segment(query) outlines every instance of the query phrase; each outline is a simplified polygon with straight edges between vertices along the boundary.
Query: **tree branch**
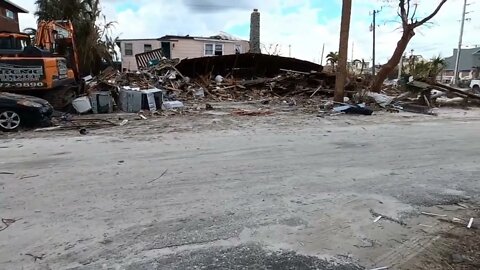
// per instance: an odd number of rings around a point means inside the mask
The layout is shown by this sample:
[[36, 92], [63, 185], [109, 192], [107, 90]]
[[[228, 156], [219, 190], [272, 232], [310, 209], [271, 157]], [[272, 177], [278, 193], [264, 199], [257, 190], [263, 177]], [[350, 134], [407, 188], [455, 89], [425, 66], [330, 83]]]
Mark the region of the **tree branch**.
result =
[[406, 14], [405, 5], [405, 0], [400, 0], [399, 3], [400, 14], [399, 15], [402, 21], [402, 25], [405, 27], [408, 23], [408, 18]]
[[424, 24], [430, 20], [438, 13], [441, 8], [447, 1], [448, 0], [442, 0], [438, 5], [436, 9], [435, 9], [433, 13], [432, 13], [428, 16], [423, 19], [423, 20], [413, 23], [413, 27], [415, 28], [420, 26]]
[[411, 23], [414, 23], [415, 16], [417, 11], [418, 5], [419, 4], [415, 4], [414, 3], [415, 7], [414, 11], [411, 17]]
[[407, 7], [406, 16], [407, 20], [408, 20], [410, 13], [410, 1], [412, 0], [407, 0]]

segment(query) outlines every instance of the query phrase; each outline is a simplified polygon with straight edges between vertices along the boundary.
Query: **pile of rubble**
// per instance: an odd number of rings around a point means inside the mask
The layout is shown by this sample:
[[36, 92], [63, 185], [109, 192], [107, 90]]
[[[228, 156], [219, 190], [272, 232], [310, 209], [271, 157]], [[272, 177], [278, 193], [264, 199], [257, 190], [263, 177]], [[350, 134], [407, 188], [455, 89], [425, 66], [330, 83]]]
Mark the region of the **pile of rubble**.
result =
[[[89, 98], [92, 108], [86, 105], [76, 110], [81, 113], [92, 110], [97, 113], [107, 113], [116, 108], [126, 112], [137, 112], [141, 110], [155, 111], [160, 108], [165, 109], [178, 108], [183, 106], [183, 102], [187, 102], [200, 99], [219, 101], [239, 101], [254, 100], [266, 98], [297, 96], [301, 95], [310, 96], [324, 94], [332, 96], [336, 75], [323, 72], [321, 66], [308, 72], [279, 68], [275, 71], [267, 71], [276, 75], [271, 77], [234, 74], [229, 73], [224, 76], [211, 72], [200, 73], [190, 77], [184, 75], [177, 67], [179, 60], [163, 59], [154, 61], [153, 65], [141, 68], [139, 72], [121, 72], [108, 68], [95, 78], [90, 77], [85, 80], [85, 92]], [[88, 98], [84, 97], [77, 102], [86, 103]], [[105, 102], [99, 102], [99, 96], [105, 96]], [[224, 70], [223, 74], [229, 72]]]
[[[85, 90], [88, 97], [83, 97], [81, 109], [76, 107], [78, 112], [110, 113], [116, 109], [126, 112], [154, 111], [182, 108], [185, 102], [210, 101], [241, 101], [287, 99], [292, 97], [296, 99], [318, 97], [326, 101], [334, 95], [335, 75], [324, 71], [322, 66], [301, 60], [276, 56], [248, 54], [197, 58], [180, 61], [176, 59], [148, 59], [146, 55], [142, 55], [142, 65], [139, 72], [121, 72], [109, 68], [95, 78], [87, 78]], [[479, 103], [480, 96], [440, 84], [415, 81], [408, 83], [406, 87], [385, 86], [381, 93], [367, 92], [371, 79], [366, 75], [361, 77], [349, 77], [345, 88], [346, 98], [345, 103], [337, 103], [327, 102], [330, 108], [337, 107], [333, 112], [356, 113], [369, 115], [374, 111], [369, 108], [398, 112], [403, 111], [428, 114], [435, 114], [433, 109], [439, 106], [472, 103]], [[326, 108], [325, 104], [318, 104], [317, 108]]]
[[381, 108], [391, 111], [403, 111], [426, 114], [435, 115], [435, 109], [444, 106], [455, 106], [466, 107], [469, 105], [480, 105], [480, 95], [472, 93], [471, 89], [460, 89], [434, 82], [420, 81], [412, 80], [403, 87], [393, 87], [389, 86], [384, 88], [381, 93], [375, 93], [366, 91], [362, 93], [364, 101], [371, 104], [374, 103]]

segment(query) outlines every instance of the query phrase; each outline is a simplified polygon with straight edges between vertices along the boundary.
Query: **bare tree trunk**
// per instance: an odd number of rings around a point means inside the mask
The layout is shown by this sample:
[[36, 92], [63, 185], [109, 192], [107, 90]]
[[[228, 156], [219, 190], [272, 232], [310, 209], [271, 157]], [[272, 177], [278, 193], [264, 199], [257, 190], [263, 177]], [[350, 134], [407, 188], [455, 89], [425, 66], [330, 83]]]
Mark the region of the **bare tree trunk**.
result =
[[382, 87], [383, 83], [390, 73], [394, 71], [395, 67], [397, 67], [402, 58], [403, 54], [407, 47], [409, 42], [413, 37], [415, 33], [413, 29], [406, 29], [403, 33], [401, 39], [398, 41], [397, 46], [392, 56], [388, 62], [384, 65], [382, 67], [376, 76], [371, 86], [371, 91], [376, 92], [380, 92]]
[[343, 0], [340, 37], [339, 50], [339, 56], [336, 75], [336, 81], [335, 88], [334, 101], [339, 102], [344, 102], [344, 91], [347, 74], [347, 69], [349, 34], [350, 27], [351, 13], [352, 0]]

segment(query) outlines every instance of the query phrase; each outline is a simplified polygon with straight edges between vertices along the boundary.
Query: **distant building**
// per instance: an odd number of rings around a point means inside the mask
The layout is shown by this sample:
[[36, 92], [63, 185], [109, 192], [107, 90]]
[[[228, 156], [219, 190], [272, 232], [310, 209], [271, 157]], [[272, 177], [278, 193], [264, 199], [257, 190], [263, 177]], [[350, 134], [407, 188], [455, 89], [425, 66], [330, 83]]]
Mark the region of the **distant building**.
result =
[[359, 60], [360, 61], [347, 62], [347, 66], [349, 67], [350, 71], [354, 73], [355, 74], [364, 74], [371, 73], [371, 71], [370, 62], [363, 62]]
[[413, 71], [412, 68], [414, 69], [416, 65], [417, 64], [422, 63], [426, 63], [430, 61], [422, 56], [423, 55], [413, 55], [413, 54], [409, 56], [402, 56], [402, 60], [401, 60], [403, 64], [402, 67], [402, 73], [407, 74], [412, 74]]
[[0, 0], [0, 31], [16, 32], [20, 32], [18, 13], [28, 13], [28, 11], [11, 2], [7, 0]]
[[[459, 78], [467, 80], [472, 79], [476, 76], [478, 76], [478, 71], [480, 68], [480, 48], [472, 48], [468, 49], [462, 49], [460, 56], [459, 67]], [[452, 56], [445, 58], [447, 65], [442, 75], [442, 80], [445, 82], [451, 82], [454, 76], [455, 65], [458, 49], [454, 49]]]
[[216, 36], [208, 37], [180, 36], [168, 35], [155, 39], [121, 39], [116, 42], [121, 51], [122, 68], [132, 71], [138, 70], [135, 55], [141, 53], [157, 49], [162, 49], [165, 57], [171, 59], [177, 58], [181, 59], [202, 57], [207, 56], [214, 56], [227, 55], [239, 53], [245, 53], [249, 51], [249, 41], [237, 39], [225, 33], [222, 33]]

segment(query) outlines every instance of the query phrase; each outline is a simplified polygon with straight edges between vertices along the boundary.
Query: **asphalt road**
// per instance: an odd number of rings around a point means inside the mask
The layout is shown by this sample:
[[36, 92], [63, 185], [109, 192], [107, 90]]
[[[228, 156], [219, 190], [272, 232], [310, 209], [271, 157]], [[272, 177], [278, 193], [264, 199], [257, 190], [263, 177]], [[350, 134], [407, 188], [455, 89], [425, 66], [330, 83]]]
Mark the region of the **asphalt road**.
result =
[[[398, 121], [392, 124], [298, 125], [287, 128], [274, 124], [263, 124], [244, 129], [208, 130], [201, 132], [179, 132], [156, 134], [131, 131], [127, 137], [111, 131], [81, 137], [52, 135], [22, 139], [3, 139], [0, 146], [0, 214], [1, 218], [18, 220], [0, 232], [0, 269], [356, 269], [373, 268], [401, 262], [404, 243], [424, 239], [414, 227], [419, 211], [437, 205], [451, 205], [458, 202], [476, 203], [480, 194], [478, 145], [480, 129], [479, 120]], [[387, 217], [373, 224], [377, 214]]]

